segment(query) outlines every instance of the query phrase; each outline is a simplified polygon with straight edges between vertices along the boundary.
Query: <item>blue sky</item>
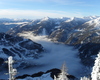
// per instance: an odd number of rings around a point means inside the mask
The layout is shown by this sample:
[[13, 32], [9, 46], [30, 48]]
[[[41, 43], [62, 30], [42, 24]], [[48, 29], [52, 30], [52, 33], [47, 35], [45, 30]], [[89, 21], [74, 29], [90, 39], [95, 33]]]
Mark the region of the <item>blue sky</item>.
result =
[[48, 17], [46, 16], [55, 18], [62, 17], [76, 17], [91, 16], [99, 16], [100, 14], [100, 0], [1, 0], [0, 3], [0, 18], [22, 18], [33, 19], [46, 17]]

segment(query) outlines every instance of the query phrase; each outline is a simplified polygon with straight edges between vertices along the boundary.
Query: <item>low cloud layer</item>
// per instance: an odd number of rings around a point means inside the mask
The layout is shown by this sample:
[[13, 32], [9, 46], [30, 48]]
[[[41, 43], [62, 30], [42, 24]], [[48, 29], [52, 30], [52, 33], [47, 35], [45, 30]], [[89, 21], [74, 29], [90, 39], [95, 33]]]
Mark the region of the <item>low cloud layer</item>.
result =
[[56, 68], [61, 68], [62, 65], [65, 61], [68, 69], [68, 73], [79, 77], [83, 75], [82, 74], [85, 72], [83, 70], [84, 66], [82, 65], [78, 56], [78, 51], [72, 47], [67, 46], [63, 44], [55, 43], [52, 42], [44, 36], [33, 36], [31, 32], [27, 32], [27, 33], [20, 34], [20, 36], [23, 36], [32, 40], [41, 44], [42, 44], [42, 45], [46, 51], [47, 52], [43, 53], [43, 57], [42, 57], [38, 59], [33, 61], [33, 63], [35, 62], [36, 64], [41, 65], [43, 65], [39, 67], [41, 68], [35, 68], [35, 71], [45, 71], [49, 69]]

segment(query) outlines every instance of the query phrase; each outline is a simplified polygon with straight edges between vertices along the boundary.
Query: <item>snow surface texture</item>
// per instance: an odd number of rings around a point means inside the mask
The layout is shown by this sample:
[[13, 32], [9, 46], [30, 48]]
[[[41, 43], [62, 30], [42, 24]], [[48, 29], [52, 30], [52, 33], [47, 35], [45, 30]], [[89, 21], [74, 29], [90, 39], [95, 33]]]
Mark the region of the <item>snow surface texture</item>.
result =
[[[42, 45], [46, 51], [44, 53], [42, 57], [33, 61], [34, 60], [29, 60], [29, 61], [31, 64], [35, 62], [38, 66], [29, 68], [22, 69], [18, 69], [19, 74], [18, 73], [18, 77], [20, 75], [27, 74], [33, 74], [41, 71], [46, 72], [46, 71], [54, 68], [58, 68], [60, 69], [62, 64], [65, 62], [66, 62], [66, 65], [68, 69], [68, 73], [75, 76], [75, 77], [79, 78], [83, 76], [84, 76], [85, 72], [85, 68], [80, 62], [80, 60], [78, 56], [78, 51], [72, 47], [67, 46], [63, 44], [57, 43], [58, 42], [54, 43], [50, 41], [52, 40], [46, 38], [46, 36], [33, 36], [33, 33], [31, 32], [24, 32], [26, 33], [21, 33], [20, 36], [22, 36], [26, 38], [30, 39], [41, 44], [42, 44]], [[0, 75], [0, 77], [1, 77], [4, 78], [4, 76], [2, 77], [2, 75]], [[48, 80], [49, 80], [48, 77], [48, 75], [46, 79]], [[53, 80], [50, 78], [49, 76], [50, 80]], [[44, 80], [45, 80], [45, 79], [41, 79]]]
[[95, 63], [92, 70], [91, 76], [92, 80], [100, 80], [100, 65], [99, 67], [100, 63], [100, 51], [96, 58]]

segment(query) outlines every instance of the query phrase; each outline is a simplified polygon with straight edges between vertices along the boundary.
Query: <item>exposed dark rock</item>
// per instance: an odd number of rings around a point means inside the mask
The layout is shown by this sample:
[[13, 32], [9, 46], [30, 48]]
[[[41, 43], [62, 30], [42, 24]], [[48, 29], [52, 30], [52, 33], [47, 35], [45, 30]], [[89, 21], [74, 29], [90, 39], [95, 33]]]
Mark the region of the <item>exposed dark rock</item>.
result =
[[38, 52], [41, 52], [43, 50], [43, 46], [42, 48], [41, 44], [36, 43], [28, 39], [29, 40], [19, 43], [20, 46], [25, 48], [29, 50], [33, 50], [38, 49]]
[[99, 53], [100, 49], [100, 44], [98, 43], [89, 43], [85, 44], [84, 43], [81, 47], [80, 45], [79, 52], [80, 54], [79, 55], [83, 64], [85, 64], [87, 66], [93, 66], [94, 64], [95, 58], [98, 53]]
[[[32, 78], [36, 77], [40, 77], [44, 74], [50, 73], [50, 76], [53, 80], [55, 75], [57, 78], [58, 76], [61, 72], [61, 70], [56, 68], [53, 69], [49, 70], [45, 72], [41, 72], [35, 73], [31, 75], [25, 74], [21, 76], [16, 77], [16, 79], [23, 79], [27, 77], [32, 77]], [[69, 79], [70, 80], [77, 80], [77, 78], [75, 76], [71, 75], [66, 75]]]
[[54, 69], [49, 70], [45, 73], [50, 73], [48, 72], [52, 73], [50, 75], [54, 80], [54, 76], [58, 77], [59, 73], [61, 73], [61, 70], [56, 68]]
[[0, 58], [0, 65], [1, 67], [4, 62], [4, 59]]
[[16, 77], [15, 79], [23, 79], [30, 76], [31, 75], [25, 74], [24, 75]]
[[8, 50], [9, 49], [3, 48], [2, 47], [3, 52], [9, 56], [13, 56], [14, 58], [15, 54]]
[[43, 72], [39, 72], [34, 74], [33, 74], [29, 77], [39, 77], [43, 75], [45, 73]]
[[[35, 59], [41, 57], [38, 55], [40, 55], [43, 50], [43, 49], [42, 45], [32, 41], [28, 39], [24, 39], [20, 37], [12, 36], [4, 33], [0, 33], [0, 53], [1, 57], [0, 55], [1, 63], [0, 62], [1, 68], [3, 66], [5, 65], [5, 67], [6, 65], [7, 64], [2, 63], [2, 60], [7, 60], [8, 57], [11, 56], [16, 60], [23, 60], [21, 61], [20, 61], [18, 65], [21, 66], [19, 65], [23, 64], [25, 65], [21, 65], [24, 67], [25, 66], [26, 67], [30, 65], [31, 67], [31, 64], [27, 64], [28, 65], [24, 64], [25, 62], [26, 64], [26, 59], [24, 62], [23, 56], [25, 58], [31, 58]], [[34, 63], [33, 65], [35, 65]], [[4, 65], [2, 65], [3, 64], [4, 64]]]

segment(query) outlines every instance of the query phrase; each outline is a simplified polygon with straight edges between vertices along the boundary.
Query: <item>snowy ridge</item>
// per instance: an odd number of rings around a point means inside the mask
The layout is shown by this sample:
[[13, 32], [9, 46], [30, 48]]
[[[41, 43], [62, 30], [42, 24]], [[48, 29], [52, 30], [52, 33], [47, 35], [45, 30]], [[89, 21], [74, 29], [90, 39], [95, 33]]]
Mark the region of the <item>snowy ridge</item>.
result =
[[[64, 60], [70, 62], [66, 62], [68, 65], [69, 70], [68, 70], [70, 74], [80, 77], [78, 74], [76, 75], [74, 71], [76, 70], [76, 72], [78, 71], [74, 68], [73, 70], [71, 66], [76, 67], [80, 69], [81, 68], [74, 64], [72, 64], [69, 66], [70, 63], [74, 63], [75, 60], [76, 61], [76, 64], [81, 65], [79, 64], [81, 61], [86, 67], [86, 68], [82, 65], [81, 69], [84, 69], [84, 72], [82, 72], [82, 76], [86, 70], [86, 75], [89, 75], [91, 71], [90, 67], [91, 68], [93, 66], [94, 62], [96, 56], [100, 50], [100, 17], [98, 16], [92, 16], [88, 17], [78, 18], [75, 17], [71, 19], [72, 18], [59, 18], [61, 19], [55, 18], [47, 18], [36, 20], [33, 21], [22, 27], [18, 26], [10, 31], [9, 30], [9, 34], [21, 36], [25, 38], [27, 38], [37, 42], [41, 44], [42, 44], [46, 51], [44, 56], [37, 60], [34, 60], [36, 63], [41, 65], [42, 67], [38, 70], [36, 66], [35, 69], [31, 68], [34, 70], [34, 72], [41, 71], [41, 70], [45, 71], [49, 69], [57, 67], [58, 68], [60, 68], [56, 66], [61, 66], [61, 65]], [[64, 44], [59, 44], [59, 42], [70, 45], [72, 45], [79, 50], [75, 51], [74, 52], [73, 48], [72, 48], [68, 46], [65, 48], [66, 47], [62, 45]], [[55, 42], [55, 44], [52, 43], [51, 40]], [[75, 54], [76, 55], [68, 54], [71, 53]], [[46, 38], [47, 37], [49, 37], [49, 40]], [[83, 80], [86, 78], [84, 76]], [[62, 55], [57, 55], [57, 54], [61, 54]], [[63, 57], [64, 56], [63, 60], [61, 57]], [[57, 57], [58, 57], [58, 59], [54, 58]], [[27, 72], [29, 69], [26, 69]], [[30, 75], [32, 73], [30, 72], [29, 72]], [[74, 57], [78, 57], [77, 59]], [[43, 62], [39, 62], [43, 60]], [[72, 58], [74, 61], [71, 60]], [[32, 61], [29, 62], [32, 63]], [[56, 62], [58, 61], [59, 63]], [[79, 62], [78, 64], [77, 61]], [[63, 47], [63, 51], [62, 49]], [[52, 58], [51, 56], [52, 54]], [[34, 35], [36, 36], [33, 36]], [[45, 36], [46, 34], [46, 37]], [[77, 53], [74, 53], [75, 52]], [[78, 53], [80, 54], [77, 54]], [[48, 61], [45, 61], [46, 60]], [[46, 63], [47, 62], [49, 63]], [[47, 65], [49, 66], [46, 66]], [[52, 65], [54, 66], [51, 66]], [[80, 75], [80, 72], [79, 73]], [[30, 70], [31, 71], [31, 69]]]
[[[20, 28], [20, 26], [17, 26], [17, 28], [14, 28], [8, 32], [9, 34], [14, 35], [18, 35], [18, 37], [20, 33], [27, 32], [32, 32], [32, 35], [36, 35], [34, 36], [40, 35], [44, 35], [44, 34], [51, 39], [52, 39], [52, 41], [56, 42], [56, 41], [70, 45], [78, 46], [78, 48], [80, 52], [81, 55], [83, 56], [84, 53], [89, 53], [89, 55], [93, 54], [95, 50], [90, 51], [89, 49], [85, 52], [83, 47], [85, 46], [83, 45], [88, 45], [89, 47], [91, 46], [87, 44], [89, 43], [100, 43], [100, 37], [99, 39], [100, 31], [100, 16], [88, 16], [90, 17], [76, 18], [78, 17], [68, 18], [64, 17], [62, 18], [45, 18], [37, 20], [35, 20], [32, 22]], [[88, 61], [87, 59], [86, 61], [81, 57], [82, 58], [85, 64], [85, 65], [89, 65], [90, 64], [86, 63], [85, 62], [89, 62]], [[100, 44], [96, 45], [94, 46], [100, 46], [98, 45]], [[33, 24], [34, 25], [29, 25], [29, 24]], [[96, 50], [97, 51], [96, 54], [98, 51], [99, 49]], [[84, 52], [82, 55], [81, 52]], [[91, 64], [93, 65], [92, 61]], [[79, 49], [82, 48], [82, 50]], [[93, 45], [95, 44], [91, 44]]]
[[[7, 32], [11, 34], [14, 35], [12, 34], [17, 34], [27, 30], [28, 31], [33, 31], [35, 35], [40, 35], [41, 32], [42, 34], [42, 29], [45, 28], [47, 32], [47, 33], [49, 36], [52, 32], [52, 30], [56, 30], [55, 27], [57, 26], [61, 26], [62, 29], [63, 27], [64, 29], [65, 25], [69, 25], [65, 27], [73, 27], [79, 25], [81, 21], [81, 24], [87, 21], [88, 21], [90, 20], [85, 20], [82, 18], [75, 18], [77, 17], [71, 18], [66, 18], [68, 17], [64, 18], [66, 17], [60, 18], [52, 18], [46, 17], [42, 19], [33, 20], [33, 21], [28, 23], [25, 25], [20, 25], [15, 28], [14, 28], [11, 30]], [[20, 28], [20, 32], [19, 30]], [[59, 28], [60, 30], [60, 27]]]
[[[55, 27], [60, 26], [62, 26], [57, 29], [64, 29], [68, 28], [70, 30], [71, 27], [74, 27], [79, 26], [85, 23], [86, 22], [91, 21], [91, 20], [99, 18], [100, 17], [93, 17], [89, 16], [91, 17], [76, 18], [78, 17], [68, 18], [69, 17], [56, 18], [51, 18], [47, 17], [40, 19], [34, 20], [30, 22], [25, 25], [24, 24], [22, 25], [17, 26], [17, 28], [14, 28], [11, 30], [7, 32], [13, 35], [13, 34], [16, 35], [14, 34], [18, 35], [17, 34], [27, 30], [28, 31], [33, 31], [35, 35], [40, 35], [41, 32], [42, 34], [42, 30], [44, 27], [47, 31], [47, 34], [50, 35], [52, 33], [54, 33], [52, 32], [56, 30]], [[20, 28], [20, 32], [19, 30]]]
[[99, 27], [100, 25], [100, 17], [95, 19], [94, 19], [88, 22], [86, 22], [90, 25], [96, 24], [95, 25], [94, 27]]
[[90, 20], [92, 20], [100, 17], [100, 16], [89, 16], [87, 17], [83, 17], [83, 19]]
[[6, 32], [12, 28], [13, 28], [19, 25], [30, 22], [33, 20], [23, 19], [12, 19], [4, 18], [0, 18], [0, 32]]
[[28, 77], [24, 79], [16, 79], [19, 80], [29, 80], [27, 79], [32, 80], [39, 80], [37, 79], [46, 80], [54, 80], [50, 77], [50, 73], [46, 74], [45, 74], [40, 77], [34, 77], [36, 78]]
[[51, 18], [48, 17], [46, 17], [41, 20], [42, 21], [47, 21]]

